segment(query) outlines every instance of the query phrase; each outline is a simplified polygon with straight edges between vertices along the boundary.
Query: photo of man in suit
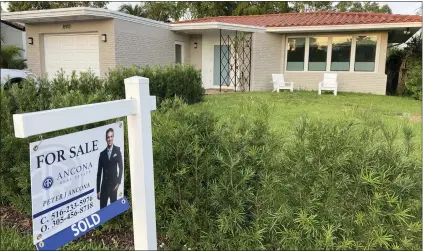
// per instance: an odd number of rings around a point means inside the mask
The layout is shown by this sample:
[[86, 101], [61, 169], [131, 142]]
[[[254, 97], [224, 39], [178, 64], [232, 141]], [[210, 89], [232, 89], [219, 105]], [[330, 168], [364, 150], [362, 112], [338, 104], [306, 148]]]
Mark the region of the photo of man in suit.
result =
[[99, 157], [97, 177], [97, 199], [100, 200], [100, 209], [105, 208], [110, 197], [110, 204], [117, 200], [117, 191], [121, 183], [123, 171], [122, 156], [120, 148], [113, 143], [114, 137], [114, 130], [110, 127], [106, 132], [106, 139], [107, 145], [106, 149], [101, 152]]

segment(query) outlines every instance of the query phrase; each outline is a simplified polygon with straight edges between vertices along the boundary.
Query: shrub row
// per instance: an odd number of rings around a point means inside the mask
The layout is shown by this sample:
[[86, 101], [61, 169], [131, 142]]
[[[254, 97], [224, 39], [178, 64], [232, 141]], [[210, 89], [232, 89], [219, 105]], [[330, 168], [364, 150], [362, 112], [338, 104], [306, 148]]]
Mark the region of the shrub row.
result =
[[129, 68], [123, 67], [117, 67], [109, 72], [105, 81], [106, 92], [117, 98], [125, 98], [125, 91], [123, 83], [124, 79], [133, 76], [140, 76], [149, 78], [150, 82], [150, 94], [157, 96], [159, 104], [163, 99], [176, 97], [177, 96], [189, 104], [190, 104], [202, 101], [205, 92], [202, 86], [201, 73], [192, 66], [188, 65], [177, 64], [163, 67], [152, 67], [148, 66], [141, 68], [142, 67], [133, 66]]
[[[150, 94], [156, 96], [159, 103], [166, 98], [179, 97], [187, 103], [193, 103], [201, 101], [204, 95], [204, 90], [202, 86], [200, 73], [191, 66], [187, 65], [170, 65], [163, 67], [146, 67], [142, 68], [134, 66], [129, 68], [119, 67], [110, 71], [105, 79], [100, 79], [91, 72], [83, 72], [78, 76], [73, 72], [70, 76], [62, 71], [58, 72], [53, 80], [49, 80], [45, 78], [38, 79], [37, 85], [32, 80], [24, 81], [20, 86], [7, 87], [6, 91], [2, 86], [1, 93], [1, 118], [1, 144], [0, 159], [1, 189], [0, 200], [2, 204], [11, 203], [24, 212], [30, 214], [30, 208], [28, 204], [30, 199], [28, 175], [22, 175], [22, 170], [28, 170], [29, 164], [29, 151], [25, 150], [30, 142], [36, 141], [41, 138], [47, 138], [80, 130], [102, 125], [112, 121], [101, 122], [93, 124], [46, 134], [26, 139], [18, 139], [14, 137], [12, 115], [18, 113], [31, 112], [87, 104], [125, 98], [124, 85], [124, 79], [133, 76], [142, 76], [150, 79]], [[125, 156], [129, 156], [126, 151]]]
[[405, 87], [403, 93], [403, 95], [410, 96], [416, 99], [421, 100], [422, 100], [422, 62], [421, 57], [419, 58], [415, 58], [409, 59], [408, 67], [407, 71], [405, 75]]
[[[389, 128], [376, 118], [358, 113], [336, 121], [324, 122], [301, 118], [296, 122], [289, 137], [281, 137], [269, 127], [270, 103], [248, 103], [240, 114], [220, 121], [208, 108], [200, 111], [178, 99], [163, 99], [158, 111], [153, 112], [152, 117], [157, 229], [161, 247], [168, 249], [220, 249], [224, 250], [269, 249], [400, 249], [421, 250], [421, 162], [410, 156], [413, 148], [412, 131], [407, 125], [397, 128]], [[51, 83], [40, 82], [40, 91], [36, 91], [33, 83], [25, 82], [21, 89], [14, 87], [7, 92], [1, 92], [1, 132], [0, 199], [2, 204], [9, 204], [31, 216], [29, 164], [28, 144], [39, 138], [18, 139], [14, 137], [11, 115], [16, 112], [27, 112], [110, 100], [115, 97], [89, 74], [73, 80], [72, 84], [64, 78], [58, 78]], [[104, 230], [112, 229], [126, 231], [132, 227], [131, 212], [127, 212], [104, 226]], [[113, 122], [107, 121], [42, 135], [47, 138]], [[125, 159], [125, 193], [130, 197], [129, 161]], [[404, 145], [393, 144], [398, 137], [403, 139]], [[128, 157], [127, 136], [125, 142], [125, 156]]]
[[[240, 250], [255, 249], [279, 250], [364, 249], [421, 249], [421, 163], [409, 155], [412, 150], [412, 130], [408, 125], [398, 128], [389, 128], [376, 118], [357, 112], [350, 117], [331, 122], [324, 122], [301, 118], [296, 123], [290, 137], [282, 138], [269, 128], [269, 104], [253, 105], [247, 103], [244, 112], [223, 122], [218, 120], [209, 112], [201, 112], [176, 102], [173, 109], [163, 109], [153, 119], [157, 219], [158, 231], [170, 241], [164, 247], [173, 249]], [[404, 145], [395, 145], [394, 141], [399, 137], [403, 138]]]

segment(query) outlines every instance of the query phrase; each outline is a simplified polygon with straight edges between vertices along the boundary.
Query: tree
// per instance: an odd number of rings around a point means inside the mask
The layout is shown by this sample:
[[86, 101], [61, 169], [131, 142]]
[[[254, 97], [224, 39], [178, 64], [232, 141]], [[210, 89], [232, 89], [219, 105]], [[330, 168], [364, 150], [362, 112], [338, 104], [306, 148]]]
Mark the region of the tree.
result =
[[422, 36], [421, 31], [420, 31], [412, 37], [406, 42], [406, 46], [404, 49], [408, 54], [411, 57], [417, 58], [421, 59], [422, 55], [422, 47], [423, 45], [422, 40]]
[[289, 10], [288, 2], [274, 2], [264, 1], [262, 2], [256, 1], [252, 2], [240, 2], [235, 9], [232, 14], [233, 15], [237, 16], [246, 15], [255, 15], [270, 14], [285, 13], [289, 12], [290, 8]]
[[[3, 34], [0, 34], [0, 38], [1, 42], [4, 42], [4, 39]], [[3, 11], [1, 5], [0, 6], [0, 13]]]
[[74, 7], [85, 7], [102, 8], [106, 8], [107, 3], [109, 2], [101, 1], [96, 2], [94, 1], [83, 1], [61, 2], [57, 1], [53, 2], [48, 2], [44, 1], [38, 2], [20, 1], [18, 2], [9, 2], [8, 6], [8, 10], [11, 12], [20, 11], [41, 10], [46, 9], [67, 8]]
[[335, 5], [335, 10], [341, 12], [368, 12], [385, 13], [392, 14], [392, 10], [390, 8], [387, 4], [380, 6], [379, 3], [375, 2], [356, 2], [347, 1], [343, 2], [339, 2], [339, 3]]
[[299, 1], [297, 2], [292, 2], [291, 12], [308, 12], [325, 11], [329, 11], [333, 10], [332, 2], [328, 1]]
[[234, 1], [230, 1], [220, 2], [221, 1], [211, 2], [204, 1], [202, 2], [189, 2], [188, 4], [188, 8], [191, 14], [192, 18], [214, 17], [217, 16], [231, 16], [236, 8], [238, 4], [238, 3]]
[[188, 6], [186, 2], [145, 2], [144, 5], [144, 9], [146, 13], [146, 17], [155, 20], [161, 21], [165, 21], [172, 20], [177, 21], [186, 13], [187, 9]]
[[178, 21], [182, 16], [186, 14], [188, 6], [186, 2], [143, 2], [138, 5], [138, 4], [134, 6], [130, 4], [124, 4], [120, 6], [119, 11], [132, 15], [137, 16], [143, 17], [159, 21], [166, 21], [171, 20]]
[[7, 46], [1, 46], [0, 55], [0, 62], [1, 68], [12, 69], [24, 69], [26, 66], [25, 59], [22, 58], [20, 53], [24, 50], [23, 49], [17, 46], [11, 45]]
[[418, 15], [422, 16], [422, 13], [423, 7], [420, 7], [415, 10], [416, 15]]
[[142, 5], [138, 5], [138, 4], [134, 6], [130, 4], [124, 4], [119, 7], [119, 11], [128, 14], [140, 17], [146, 17], [146, 14], [144, 9]]

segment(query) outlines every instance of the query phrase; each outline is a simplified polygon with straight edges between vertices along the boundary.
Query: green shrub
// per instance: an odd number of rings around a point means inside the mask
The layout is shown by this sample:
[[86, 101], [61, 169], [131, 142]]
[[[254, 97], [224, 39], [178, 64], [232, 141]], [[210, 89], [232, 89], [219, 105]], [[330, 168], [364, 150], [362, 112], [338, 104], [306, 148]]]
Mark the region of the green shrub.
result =
[[[170, 102], [174, 109], [169, 108], [169, 102], [165, 102], [161, 110], [153, 119], [157, 225], [159, 235], [170, 241], [164, 247], [175, 249], [266, 249], [421, 249], [421, 172], [420, 163], [409, 156], [412, 136], [408, 125], [398, 128], [389, 128], [377, 119], [365, 114], [349, 119], [330, 122], [313, 121], [305, 118], [299, 120], [290, 138], [281, 138], [268, 129], [268, 108], [266, 104], [257, 107], [246, 105], [244, 113], [220, 123], [210, 112], [195, 112], [179, 102]], [[404, 137], [404, 146], [393, 144], [398, 137]], [[260, 115], [254, 117], [248, 114]]]
[[26, 59], [21, 58], [21, 52], [25, 50], [17, 46], [13, 45], [2, 45], [0, 48], [0, 66], [1, 68], [10, 69], [22, 69], [26, 68]]
[[30, 214], [31, 210], [29, 165], [29, 143], [39, 140], [40, 138], [48, 138], [106, 124], [110, 121], [96, 123], [49, 133], [23, 139], [15, 138], [14, 133], [12, 115], [16, 113], [32, 112], [36, 111], [66, 107], [106, 101], [113, 99], [110, 95], [106, 95], [105, 90], [100, 80], [91, 73], [84, 73], [77, 77], [74, 75], [66, 78], [63, 72], [58, 74], [57, 78], [52, 81], [45, 79], [39, 79], [37, 88], [33, 80], [23, 81], [21, 89], [16, 85], [6, 91], [2, 88], [0, 94], [1, 131], [0, 148], [0, 160], [0, 173], [1, 179], [0, 184], [1, 188], [0, 199], [0, 204], [10, 204], [26, 214]]
[[405, 88], [403, 94], [404, 95], [410, 96], [416, 99], [421, 100], [422, 100], [422, 63], [421, 58], [419, 59], [408, 59], [410, 60], [407, 72], [405, 76]]
[[[265, 101], [258, 105], [256, 101], [246, 102], [238, 115], [218, 119], [210, 109], [197, 110], [195, 106], [188, 106], [181, 98], [163, 99], [159, 110], [152, 113], [153, 147], [155, 182], [157, 232], [166, 249], [273, 249], [367, 249], [421, 249], [421, 184], [421, 161], [411, 155], [414, 140], [408, 123], [398, 127], [389, 127], [370, 114], [355, 109], [349, 116], [333, 121], [323, 121], [300, 118], [293, 127], [288, 137], [282, 137], [269, 127], [271, 104]], [[47, 80], [41, 81], [38, 92], [33, 82], [24, 81], [22, 89], [15, 87], [6, 92], [0, 91], [1, 104], [0, 199], [2, 204], [12, 205], [26, 214], [31, 215], [28, 144], [39, 138], [17, 139], [13, 133], [12, 113], [25, 112], [111, 100], [116, 97], [91, 74], [78, 78], [65, 78], [60, 76], [50, 84]], [[131, 212], [128, 211], [105, 225], [103, 229], [131, 230], [132, 225]], [[41, 135], [47, 138], [99, 126], [114, 121], [107, 121]], [[130, 198], [130, 186], [127, 133], [125, 128], [125, 193]], [[111, 88], [118, 91], [123, 85], [109, 83]], [[130, 67], [122, 71], [119, 76], [130, 73]]]
[[125, 78], [133, 76], [140, 76], [149, 78], [150, 88], [150, 94], [156, 96], [159, 104], [163, 99], [170, 98], [177, 96], [189, 104], [190, 104], [202, 101], [205, 93], [204, 89], [202, 86], [201, 73], [192, 66], [190, 65], [175, 64], [162, 67], [153, 67], [147, 66], [143, 68], [133, 66], [128, 68], [124, 67], [118, 67], [110, 71], [107, 76], [105, 84], [107, 92], [113, 95], [117, 98], [125, 98], [125, 91], [123, 83]]

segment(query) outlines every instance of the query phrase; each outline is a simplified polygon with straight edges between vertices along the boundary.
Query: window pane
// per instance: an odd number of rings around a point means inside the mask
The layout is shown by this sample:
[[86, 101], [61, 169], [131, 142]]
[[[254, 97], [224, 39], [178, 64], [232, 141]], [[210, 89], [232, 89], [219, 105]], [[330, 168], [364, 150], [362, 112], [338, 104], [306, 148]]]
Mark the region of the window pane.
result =
[[290, 38], [288, 39], [287, 52], [287, 68], [286, 66], [287, 71], [303, 71], [304, 69], [305, 44], [305, 38]]
[[332, 46], [331, 67], [331, 71], [349, 71], [350, 67], [350, 63], [351, 45], [352, 37], [333, 37], [332, 40]]
[[358, 36], [356, 42], [356, 50], [354, 70], [357, 71], [366, 71], [373, 72], [375, 68], [376, 45], [377, 41], [376, 36]]
[[308, 68], [309, 71], [325, 71], [326, 69], [327, 52], [328, 38], [326, 37], [310, 37], [309, 59], [309, 63]]
[[182, 46], [179, 44], [175, 44], [175, 63], [182, 63], [182, 55], [181, 50]]

